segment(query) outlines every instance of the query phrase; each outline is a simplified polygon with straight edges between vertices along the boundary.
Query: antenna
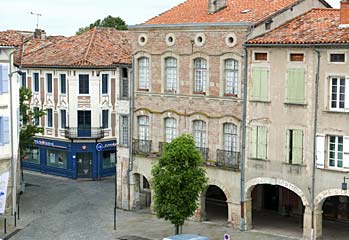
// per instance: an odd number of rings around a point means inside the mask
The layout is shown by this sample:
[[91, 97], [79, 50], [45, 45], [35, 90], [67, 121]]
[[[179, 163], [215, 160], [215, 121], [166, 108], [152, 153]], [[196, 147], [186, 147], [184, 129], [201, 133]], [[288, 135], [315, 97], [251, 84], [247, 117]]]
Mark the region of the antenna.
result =
[[37, 13], [31, 12], [28, 14], [35, 15], [36, 15], [37, 19], [37, 21], [36, 28], [39, 29], [39, 26], [38, 28], [39, 24], [39, 17], [43, 15], [41, 13]]

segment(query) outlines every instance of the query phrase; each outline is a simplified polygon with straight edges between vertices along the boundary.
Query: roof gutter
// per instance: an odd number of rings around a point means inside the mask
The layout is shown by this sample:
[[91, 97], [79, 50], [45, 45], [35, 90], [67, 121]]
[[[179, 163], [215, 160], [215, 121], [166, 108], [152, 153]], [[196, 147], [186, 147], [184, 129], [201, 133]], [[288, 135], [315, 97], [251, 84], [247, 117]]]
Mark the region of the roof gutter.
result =
[[130, 64], [114, 64], [116, 65], [104, 66], [68, 66], [70, 65], [64, 66], [44, 66], [26, 65], [22, 65], [22, 68], [28, 68], [45, 69], [81, 69], [113, 69], [120, 66], [124, 66], [128, 67], [132, 65]]
[[322, 48], [342, 48], [344, 47], [349, 48], [349, 43], [335, 44], [337, 43], [328, 43], [310, 44], [269, 44], [271, 43], [265, 44], [250, 44], [246, 43], [242, 45], [245, 47], [265, 47], [276, 48], [274, 47], [283, 48], [287, 48], [291, 47], [298, 48], [315, 48], [313, 47]]
[[220, 27], [224, 26], [228, 27], [235, 26], [251, 26], [252, 23], [248, 22], [224, 22], [220, 23], [212, 22], [214, 23], [207, 22], [205, 23], [189, 23], [169, 24], [142, 24], [132, 25], [128, 26], [128, 29], [131, 30], [143, 29], [162, 28], [171, 28], [190, 27]]

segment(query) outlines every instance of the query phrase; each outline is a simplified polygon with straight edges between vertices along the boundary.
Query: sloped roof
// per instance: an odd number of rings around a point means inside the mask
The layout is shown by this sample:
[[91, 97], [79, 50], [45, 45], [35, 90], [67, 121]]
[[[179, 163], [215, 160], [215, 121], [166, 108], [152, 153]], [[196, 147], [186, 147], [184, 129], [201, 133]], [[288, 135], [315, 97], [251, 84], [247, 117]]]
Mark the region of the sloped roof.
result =
[[22, 41], [22, 35], [20, 32], [13, 30], [6, 30], [8, 31], [4, 31], [0, 32], [0, 46], [11, 46], [15, 47], [20, 46], [20, 45]]
[[[208, 0], [188, 0], [173, 8], [143, 23], [146, 25], [171, 24], [205, 23], [247, 23], [257, 24], [264, 21], [274, 14], [286, 8], [303, 1], [304, 0], [227, 0], [227, 7], [215, 13], [211, 14], [208, 13]], [[331, 7], [326, 2], [320, 0], [326, 6]]]
[[261, 36], [255, 38], [248, 41], [247, 44], [344, 44], [349, 43], [349, 28], [340, 28], [340, 9], [313, 9], [298, 17], [297, 17], [275, 29]]
[[67, 38], [62, 37], [61, 39], [54, 38], [41, 42], [37, 42], [27, 50], [25, 52], [22, 64], [25, 67], [106, 67], [116, 64], [130, 64], [131, 60], [129, 34], [127, 31], [120, 31], [110, 28], [94, 28], [80, 35]]

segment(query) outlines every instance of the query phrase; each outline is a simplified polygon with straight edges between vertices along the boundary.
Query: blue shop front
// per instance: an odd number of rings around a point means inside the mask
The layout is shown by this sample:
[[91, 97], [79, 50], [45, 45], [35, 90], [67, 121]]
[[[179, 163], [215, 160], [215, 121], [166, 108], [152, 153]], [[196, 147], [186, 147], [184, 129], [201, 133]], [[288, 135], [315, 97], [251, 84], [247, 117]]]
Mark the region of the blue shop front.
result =
[[73, 142], [52, 140], [50, 139], [36, 138], [34, 141], [35, 146], [31, 149], [27, 150], [26, 153], [22, 159], [22, 168], [30, 170], [74, 179], [81, 178], [87, 178], [95, 180], [108, 176], [115, 175], [116, 153], [116, 141], [87, 142]]

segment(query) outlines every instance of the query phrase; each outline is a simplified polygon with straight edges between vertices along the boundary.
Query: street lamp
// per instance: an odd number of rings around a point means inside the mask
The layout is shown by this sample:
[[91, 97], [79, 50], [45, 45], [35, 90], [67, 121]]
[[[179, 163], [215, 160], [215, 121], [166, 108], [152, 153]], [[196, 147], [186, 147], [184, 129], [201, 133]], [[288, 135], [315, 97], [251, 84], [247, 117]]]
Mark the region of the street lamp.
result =
[[343, 177], [342, 190], [345, 191], [347, 190], [347, 185], [346, 180], [349, 180], [349, 177]]

